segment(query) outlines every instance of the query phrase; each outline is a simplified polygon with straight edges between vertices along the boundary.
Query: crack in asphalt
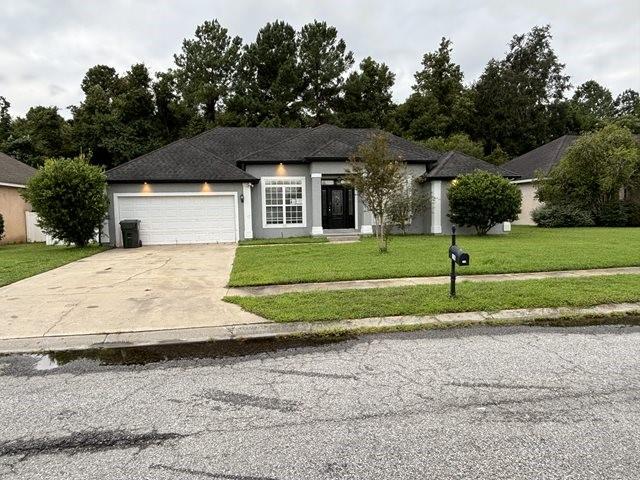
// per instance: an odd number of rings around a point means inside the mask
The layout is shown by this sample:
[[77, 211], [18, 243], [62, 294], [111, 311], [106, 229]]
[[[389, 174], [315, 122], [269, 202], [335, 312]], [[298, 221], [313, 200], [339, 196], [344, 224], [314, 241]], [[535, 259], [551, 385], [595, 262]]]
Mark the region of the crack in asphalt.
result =
[[217, 473], [213, 473], [205, 471], [192, 469], [188, 468], [174, 467], [168, 465], [158, 464], [151, 464], [148, 469], [158, 469], [168, 471], [179, 474], [186, 474], [208, 478], [227, 480], [279, 480], [274, 477], [254, 476], [240, 475]]
[[294, 370], [269, 369], [268, 372], [277, 373], [288, 375], [294, 375], [308, 377], [314, 377], [336, 379], [346, 379], [357, 380], [358, 376], [354, 375], [334, 374], [331, 373], [313, 372]]

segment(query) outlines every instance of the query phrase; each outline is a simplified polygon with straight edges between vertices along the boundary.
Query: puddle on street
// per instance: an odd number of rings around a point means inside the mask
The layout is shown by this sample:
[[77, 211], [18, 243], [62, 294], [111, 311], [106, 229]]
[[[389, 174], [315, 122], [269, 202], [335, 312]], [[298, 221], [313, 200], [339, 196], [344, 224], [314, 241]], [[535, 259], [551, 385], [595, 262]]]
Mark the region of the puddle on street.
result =
[[34, 370], [42, 371], [51, 370], [57, 368], [59, 366], [57, 361], [49, 355], [30, 355], [31, 357], [38, 359], [34, 366]]

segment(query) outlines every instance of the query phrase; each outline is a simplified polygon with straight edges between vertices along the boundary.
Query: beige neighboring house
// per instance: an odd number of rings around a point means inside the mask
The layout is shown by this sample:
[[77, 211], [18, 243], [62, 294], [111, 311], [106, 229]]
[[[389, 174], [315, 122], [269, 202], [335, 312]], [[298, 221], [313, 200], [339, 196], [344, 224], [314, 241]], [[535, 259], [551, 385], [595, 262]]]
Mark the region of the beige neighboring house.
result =
[[0, 213], [4, 217], [5, 236], [0, 243], [22, 243], [27, 241], [26, 211], [31, 211], [31, 206], [21, 197], [20, 192], [25, 186], [30, 177], [37, 171], [35, 169], [1, 152], [0, 153]]
[[534, 183], [536, 179], [536, 173], [539, 172], [546, 174], [558, 163], [565, 153], [568, 147], [572, 145], [578, 137], [578, 135], [565, 135], [552, 141], [507, 162], [501, 167], [520, 175], [520, 179], [513, 182], [518, 185], [522, 193], [522, 204], [521, 213], [518, 220], [512, 223], [519, 225], [535, 225], [531, 217], [532, 211], [540, 205], [540, 202], [535, 198], [536, 190]]

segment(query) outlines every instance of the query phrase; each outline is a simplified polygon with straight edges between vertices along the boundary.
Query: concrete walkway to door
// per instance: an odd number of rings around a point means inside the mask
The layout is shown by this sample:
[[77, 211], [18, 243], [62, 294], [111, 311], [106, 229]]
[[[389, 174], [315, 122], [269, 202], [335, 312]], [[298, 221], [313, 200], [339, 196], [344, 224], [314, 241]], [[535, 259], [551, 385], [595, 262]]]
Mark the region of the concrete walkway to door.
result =
[[0, 339], [72, 335], [81, 335], [218, 326], [242, 325], [267, 322], [260, 317], [243, 311], [239, 307], [222, 301], [233, 262], [236, 246], [230, 244], [207, 245], [150, 246], [134, 249], [113, 249], [63, 266], [0, 288]]

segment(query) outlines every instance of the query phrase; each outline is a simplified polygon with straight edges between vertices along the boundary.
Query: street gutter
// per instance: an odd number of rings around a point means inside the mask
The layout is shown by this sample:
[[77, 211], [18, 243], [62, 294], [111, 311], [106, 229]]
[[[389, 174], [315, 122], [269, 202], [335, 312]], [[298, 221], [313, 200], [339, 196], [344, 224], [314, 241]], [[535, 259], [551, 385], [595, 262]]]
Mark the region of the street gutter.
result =
[[588, 319], [590, 323], [603, 323], [640, 324], [640, 302], [634, 303], [606, 304], [583, 308], [560, 307], [556, 308], [517, 309], [488, 312], [484, 311], [440, 314], [425, 316], [395, 316], [333, 321], [276, 323], [270, 321], [261, 323], [241, 325], [140, 331], [135, 332], [17, 338], [0, 340], [0, 354], [31, 353], [168, 345], [237, 340], [298, 338], [302, 336], [312, 336], [369, 333], [431, 329], [457, 328], [478, 325], [502, 326], [507, 325], [528, 325], [546, 321]]

